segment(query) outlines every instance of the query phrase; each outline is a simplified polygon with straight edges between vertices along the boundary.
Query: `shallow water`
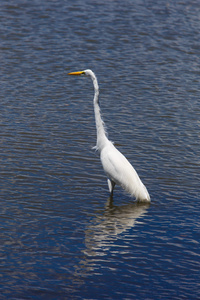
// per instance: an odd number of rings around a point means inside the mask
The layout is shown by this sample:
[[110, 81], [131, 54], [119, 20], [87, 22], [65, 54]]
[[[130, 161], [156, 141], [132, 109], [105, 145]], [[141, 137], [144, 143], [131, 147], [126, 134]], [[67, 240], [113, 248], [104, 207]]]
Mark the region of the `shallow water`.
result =
[[[0, 252], [1, 258], [0, 287], [1, 299], [196, 299], [200, 298], [200, 280], [199, 276], [200, 260], [199, 240], [200, 236], [199, 169], [200, 146], [199, 139], [200, 114], [199, 103], [200, 25], [200, 4], [196, 1], [88, 1], [0, 1], [1, 51], [0, 149], [1, 153], [0, 184]], [[138, 172], [149, 191], [152, 201], [151, 205], [138, 205], [117, 186], [112, 201], [109, 197], [106, 180], [98, 156], [92, 148], [95, 144], [96, 135], [92, 103], [93, 89], [91, 81], [87, 78], [68, 77], [67, 72], [82, 70], [87, 68], [93, 69], [99, 79], [101, 108], [109, 136], [119, 150], [123, 152]]]

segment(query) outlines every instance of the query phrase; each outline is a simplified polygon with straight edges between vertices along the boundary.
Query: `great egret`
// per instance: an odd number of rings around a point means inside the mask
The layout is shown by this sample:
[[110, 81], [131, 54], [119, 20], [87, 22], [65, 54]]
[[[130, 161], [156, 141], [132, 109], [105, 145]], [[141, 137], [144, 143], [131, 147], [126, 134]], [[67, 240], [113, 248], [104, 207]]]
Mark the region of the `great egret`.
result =
[[88, 69], [83, 71], [75, 72], [68, 73], [68, 75], [84, 75], [88, 76], [92, 79], [94, 87], [94, 97], [93, 101], [95, 118], [96, 123], [97, 137], [96, 148], [99, 152], [102, 165], [104, 170], [107, 175], [108, 179], [108, 186], [111, 196], [113, 195], [113, 191], [116, 183], [122, 187], [122, 188], [136, 198], [137, 201], [142, 202], [150, 202], [150, 197], [148, 192], [146, 188], [140, 179], [136, 171], [122, 153], [117, 150], [111, 141], [108, 140], [101, 115], [99, 103], [99, 88], [96, 76], [91, 70]]

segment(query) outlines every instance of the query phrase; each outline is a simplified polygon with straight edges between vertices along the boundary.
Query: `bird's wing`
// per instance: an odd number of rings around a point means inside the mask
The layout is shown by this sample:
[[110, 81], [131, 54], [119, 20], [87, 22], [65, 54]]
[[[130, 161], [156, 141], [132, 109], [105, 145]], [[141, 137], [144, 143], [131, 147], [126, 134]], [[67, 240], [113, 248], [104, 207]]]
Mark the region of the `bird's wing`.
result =
[[124, 186], [133, 179], [133, 176], [137, 181], [138, 180], [138, 176], [136, 172], [132, 166], [121, 152], [118, 151], [114, 146], [115, 145], [109, 145], [103, 149], [101, 153], [101, 160], [104, 170], [109, 178], [111, 179], [118, 184], [122, 186]]

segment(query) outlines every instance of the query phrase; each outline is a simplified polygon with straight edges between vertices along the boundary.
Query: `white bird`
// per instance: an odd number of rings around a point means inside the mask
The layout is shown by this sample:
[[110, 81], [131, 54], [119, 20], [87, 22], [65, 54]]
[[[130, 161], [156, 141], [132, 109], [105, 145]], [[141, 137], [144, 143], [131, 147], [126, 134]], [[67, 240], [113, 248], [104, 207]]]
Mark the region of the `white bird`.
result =
[[104, 123], [101, 117], [99, 102], [99, 88], [96, 76], [91, 70], [88, 69], [83, 71], [75, 72], [68, 73], [68, 75], [85, 75], [91, 77], [94, 87], [94, 97], [93, 101], [95, 118], [97, 134], [97, 140], [95, 148], [99, 151], [100, 155], [101, 162], [104, 170], [108, 178], [108, 186], [111, 196], [113, 195], [113, 191], [116, 183], [122, 187], [122, 188], [132, 196], [134, 196], [138, 202], [150, 202], [150, 197], [148, 192], [145, 186], [140, 179], [137, 173], [133, 167], [122, 153], [116, 149], [112, 142], [108, 138], [104, 127]]

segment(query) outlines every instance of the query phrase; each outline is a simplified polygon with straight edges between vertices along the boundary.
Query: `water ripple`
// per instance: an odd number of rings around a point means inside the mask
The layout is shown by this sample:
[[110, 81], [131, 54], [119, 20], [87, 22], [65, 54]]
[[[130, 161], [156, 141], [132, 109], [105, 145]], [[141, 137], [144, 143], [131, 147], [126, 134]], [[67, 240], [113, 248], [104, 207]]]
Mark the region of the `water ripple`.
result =
[[[199, 158], [200, 154], [199, 139], [199, 48], [200, 35], [199, 20], [200, 4], [194, 1], [169, 2], [147, 1], [81, 1], [22, 1], [8, 2], [3, 0], [0, 4], [1, 43], [0, 48], [1, 61], [0, 146], [1, 153], [0, 186], [0, 235], [1, 283], [0, 290], [2, 299], [114, 299], [199, 299]], [[95, 71], [99, 80], [101, 109], [109, 137], [133, 164], [151, 194], [152, 202], [150, 206], [138, 205], [117, 186], [115, 192], [113, 202], [108, 200], [107, 182], [97, 153], [91, 150], [97, 140], [92, 103], [93, 93], [92, 82], [86, 78], [68, 78], [67, 72], [90, 68]]]

